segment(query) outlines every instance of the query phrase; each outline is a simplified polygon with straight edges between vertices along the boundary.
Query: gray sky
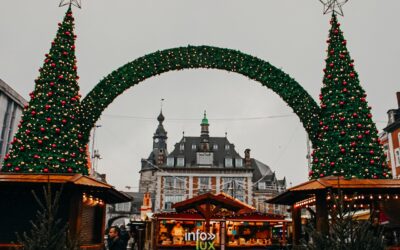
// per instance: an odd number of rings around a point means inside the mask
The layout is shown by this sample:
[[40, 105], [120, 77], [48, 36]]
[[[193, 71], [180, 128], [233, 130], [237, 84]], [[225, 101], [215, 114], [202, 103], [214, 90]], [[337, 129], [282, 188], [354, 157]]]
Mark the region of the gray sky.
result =
[[[180, 0], [154, 1], [119, 0], [115, 1], [97, 0], [82, 0], [83, 9], [73, 9], [76, 20], [78, 75], [83, 97], [104, 77], [121, 66], [139, 57], [157, 50], [189, 45], [207, 45], [235, 49], [260, 58], [283, 70], [297, 80], [316, 101], [321, 87], [326, 54], [330, 15], [322, 15], [322, 4], [317, 0], [256, 0], [250, 1], [220, 0], [184, 1]], [[98, 124], [103, 125], [96, 132], [96, 145], [103, 158], [99, 163], [98, 170], [107, 174], [108, 181], [121, 190], [126, 186], [137, 187], [140, 167], [140, 158], [148, 158], [152, 145], [152, 137], [157, 125], [156, 118], [160, 110], [160, 99], [165, 98], [163, 112], [166, 118], [164, 124], [168, 134], [168, 150], [172, 150], [173, 145], [182, 137], [182, 130], [188, 136], [199, 136], [201, 119], [204, 109], [208, 113], [211, 136], [223, 136], [227, 131], [229, 140], [235, 144], [237, 151], [243, 156], [244, 148], [250, 148], [253, 157], [269, 165], [279, 178], [285, 177], [295, 185], [307, 180], [306, 134], [299, 119], [277, 94], [255, 82], [237, 74], [223, 71], [198, 69], [167, 73], [147, 80], [123, 93], [105, 110]], [[372, 107], [373, 118], [380, 130], [387, 122], [386, 110], [397, 107], [395, 92], [400, 91], [398, 77], [400, 62], [399, 0], [350, 0], [344, 7], [345, 18], [338, 17], [362, 85], [368, 94], [367, 100]], [[27, 1], [23, 0], [4, 1], [1, 6], [0, 25], [0, 77], [26, 98], [34, 86], [34, 81], [57, 30], [57, 23], [62, 21], [66, 8], [58, 8], [58, 0]]]

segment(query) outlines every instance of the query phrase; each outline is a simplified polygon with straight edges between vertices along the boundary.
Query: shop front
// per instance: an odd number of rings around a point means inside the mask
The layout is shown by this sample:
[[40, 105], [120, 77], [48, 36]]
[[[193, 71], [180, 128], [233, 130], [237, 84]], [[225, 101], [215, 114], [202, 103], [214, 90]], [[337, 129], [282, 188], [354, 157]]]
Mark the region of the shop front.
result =
[[[272, 249], [277, 246], [281, 246], [286, 244], [287, 234], [287, 223], [282, 216], [278, 215], [259, 213], [247, 205], [239, 202], [232, 198], [225, 196], [220, 200], [217, 195], [209, 196], [204, 200], [205, 204], [199, 203], [193, 207], [199, 208], [197, 210], [192, 208], [185, 211], [181, 211], [178, 206], [177, 212], [154, 214], [155, 232], [154, 243], [155, 249], [204, 249], [208, 250], [217, 249]], [[230, 210], [218, 202], [218, 200], [230, 204]], [[209, 214], [204, 216], [204, 211], [207, 211], [207, 203]], [[235, 209], [232, 205], [232, 201], [237, 203]], [[215, 197], [217, 201], [213, 200]]]

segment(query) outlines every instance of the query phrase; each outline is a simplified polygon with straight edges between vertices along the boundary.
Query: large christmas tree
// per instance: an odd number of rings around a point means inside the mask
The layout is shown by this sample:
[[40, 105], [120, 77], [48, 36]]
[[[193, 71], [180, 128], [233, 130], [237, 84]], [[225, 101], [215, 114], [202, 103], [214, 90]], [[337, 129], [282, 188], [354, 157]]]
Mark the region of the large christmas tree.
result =
[[70, 6], [66, 13], [63, 22], [59, 24], [57, 35], [53, 42], [49, 53], [45, 55], [44, 65], [40, 70], [40, 75], [35, 81], [36, 85], [34, 91], [30, 93], [30, 102], [24, 109], [18, 132], [12, 142], [12, 147], [9, 154], [5, 158], [4, 164], [1, 171], [6, 172], [45, 173], [80, 173], [87, 174], [85, 154], [85, 148], [80, 141], [82, 136], [79, 132], [79, 125], [75, 122], [80, 102], [79, 87], [77, 82], [78, 78], [75, 55], [74, 20]]
[[371, 112], [366, 100], [366, 93], [360, 85], [358, 75], [354, 68], [354, 63], [350, 56], [346, 46], [346, 41], [340, 28], [335, 12], [333, 12], [331, 22], [331, 27], [327, 43], [329, 44], [327, 54], [326, 65], [320, 97], [321, 105], [321, 112], [319, 124], [318, 139], [316, 145], [314, 145], [312, 170], [309, 174], [311, 179], [332, 175], [339, 176], [343, 176], [347, 178], [391, 178], [390, 170], [387, 166], [382, 147], [379, 142], [376, 126], [372, 120]]

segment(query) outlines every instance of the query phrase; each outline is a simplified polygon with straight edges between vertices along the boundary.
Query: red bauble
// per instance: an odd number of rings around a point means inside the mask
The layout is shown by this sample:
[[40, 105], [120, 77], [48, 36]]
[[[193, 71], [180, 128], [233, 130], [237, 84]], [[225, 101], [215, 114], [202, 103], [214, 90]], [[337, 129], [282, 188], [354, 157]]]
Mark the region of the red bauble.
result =
[[56, 67], [56, 64], [55, 63], [51, 63], [51, 67], [54, 67], [52, 68]]
[[327, 107], [326, 104], [322, 104], [321, 107], [321, 108], [325, 109]]
[[63, 107], [66, 103], [66, 101], [62, 100], [61, 103], [61, 104]]
[[60, 128], [56, 128], [55, 131], [56, 133], [60, 133], [61, 132]]
[[343, 148], [341, 148], [340, 151], [341, 153], [345, 153], [347, 151]]
[[63, 124], [67, 123], [67, 121], [68, 120], [64, 119], [62, 121]]
[[327, 75], [328, 80], [329, 79], [332, 78], [332, 75], [328, 74], [330, 75]]
[[343, 88], [342, 92], [345, 93], [349, 92], [348, 91], [348, 89], [347, 88]]
[[68, 54], [68, 52], [64, 51], [63, 54], [65, 56], [69, 55]]
[[31, 132], [31, 131], [27, 129], [25, 132], [28, 136]]
[[43, 127], [41, 127], [40, 130], [41, 132], [45, 132], [47, 130]]
[[85, 149], [83, 148], [79, 148], [79, 150], [81, 153], [85, 151]]
[[367, 116], [368, 118], [372, 118], [372, 114], [368, 114]]
[[31, 115], [34, 116], [36, 115], [36, 111], [32, 110], [34, 111], [31, 111]]
[[355, 118], [359, 116], [358, 115], [357, 113], [353, 113], [353, 115], [351, 115]]
[[44, 173], [48, 173], [49, 172], [48, 168], [44, 168], [43, 171]]
[[358, 123], [357, 126], [357, 128], [361, 128], [362, 126], [362, 124]]
[[369, 152], [372, 156], [374, 154], [374, 150], [370, 150]]
[[329, 65], [330, 67], [334, 67], [334, 63], [330, 63]]
[[320, 177], [324, 177], [324, 173], [323, 175], [321, 172]]
[[347, 41], [345, 40], [343, 40], [342, 43], [344, 45], [346, 45]]
[[43, 141], [39, 139], [38, 142], [39, 145], [42, 145], [43, 143]]
[[6, 163], [8, 164], [5, 166], [10, 167], [13, 165], [11, 163]]
[[59, 75], [58, 77], [59, 79], [63, 79], [65, 77], [63, 75]]
[[56, 144], [52, 144], [52, 146], [51, 144], [52, 148], [56, 148], [57, 147]]
[[330, 166], [333, 167], [335, 166], [335, 162], [330, 162]]
[[50, 97], [53, 95], [53, 92], [51, 91], [47, 93], [47, 96]]
[[83, 135], [82, 134], [78, 134], [78, 138], [81, 139], [82, 139]]
[[371, 166], [372, 165], [376, 162], [372, 159], [370, 161]]
[[40, 156], [36, 154], [33, 156], [35, 159], [39, 159], [40, 157]]
[[345, 121], [345, 118], [343, 117], [341, 117], [339, 118], [341, 122]]
[[340, 100], [339, 105], [343, 106], [345, 103], [345, 101], [341, 101]]
[[370, 130], [366, 130], [364, 133], [367, 135], [371, 134], [370, 133]]
[[311, 176], [315, 173], [312, 171], [313, 170], [309, 171], [309, 176]]
[[64, 34], [69, 36], [71, 33], [68, 31], [67, 30]]
[[71, 157], [75, 158], [76, 156], [76, 154], [75, 153], [71, 153]]
[[15, 167], [14, 169], [15, 171], [19, 171], [21, 169], [19, 167]]
[[318, 158], [314, 158], [313, 162], [316, 163], [319, 161]]
[[352, 63], [349, 64], [350, 67], [354, 67], [354, 64]]
[[351, 147], [355, 147], [356, 146], [356, 142], [351, 142], [350, 146], [351, 144]]
[[340, 135], [344, 136], [346, 133], [346, 132], [342, 130], [340, 133]]
[[67, 171], [70, 173], [73, 171], [72, 168], [68, 168]]
[[344, 81], [343, 80], [342, 85], [346, 86], [347, 85], [347, 81]]
[[19, 149], [21, 150], [19, 151], [24, 151], [25, 149], [24, 145], [23, 147], [22, 145]]
[[51, 87], [52, 87], [56, 84], [53, 82], [51, 82], [49, 83]]
[[52, 107], [49, 105], [45, 105], [45, 109], [48, 110]]
[[48, 117], [47, 119], [46, 117], [46, 122], [50, 123], [52, 120], [52, 119]]
[[66, 159], [65, 158], [61, 158], [60, 161], [61, 163], [65, 163], [66, 161]]
[[354, 72], [352, 72], [348, 75], [352, 78], [356, 77], [355, 76]]
[[361, 134], [357, 136], [359, 138], [357, 139], [362, 139], [363, 137]]

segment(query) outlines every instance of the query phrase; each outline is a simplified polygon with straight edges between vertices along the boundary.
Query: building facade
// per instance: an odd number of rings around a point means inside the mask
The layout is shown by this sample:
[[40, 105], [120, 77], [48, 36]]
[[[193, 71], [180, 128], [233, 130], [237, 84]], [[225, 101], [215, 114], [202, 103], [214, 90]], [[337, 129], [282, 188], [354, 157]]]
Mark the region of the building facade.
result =
[[400, 178], [400, 92], [397, 92], [397, 96], [398, 108], [396, 109], [391, 109], [387, 112], [388, 116], [388, 125], [384, 128], [384, 132], [380, 134], [381, 142], [384, 148], [385, 153], [387, 157], [386, 159], [389, 167], [392, 169], [393, 178]]
[[183, 135], [180, 141], [176, 143], [171, 153], [167, 152], [167, 133], [163, 126], [164, 117], [161, 112], [158, 118], [159, 124], [153, 137], [153, 149], [148, 158], [142, 160], [140, 183], [140, 192], [155, 193], [154, 212], [171, 211], [174, 203], [189, 199], [208, 192], [217, 193], [223, 192], [239, 200], [255, 207], [261, 212], [284, 213], [285, 207], [266, 205], [264, 201], [278, 194], [286, 189], [286, 180], [277, 180], [274, 172], [265, 164], [250, 157], [250, 149], [246, 149], [243, 158], [236, 150], [234, 144], [229, 141], [227, 137], [210, 137], [209, 132], [209, 123], [205, 113], [200, 125], [200, 136], [195, 137]]
[[21, 117], [23, 109], [27, 102], [24, 98], [3, 81], [0, 78], [0, 142], [0, 167], [2, 166], [3, 160], [9, 149], [11, 145], [10, 143], [14, 135], [18, 128], [18, 123]]

